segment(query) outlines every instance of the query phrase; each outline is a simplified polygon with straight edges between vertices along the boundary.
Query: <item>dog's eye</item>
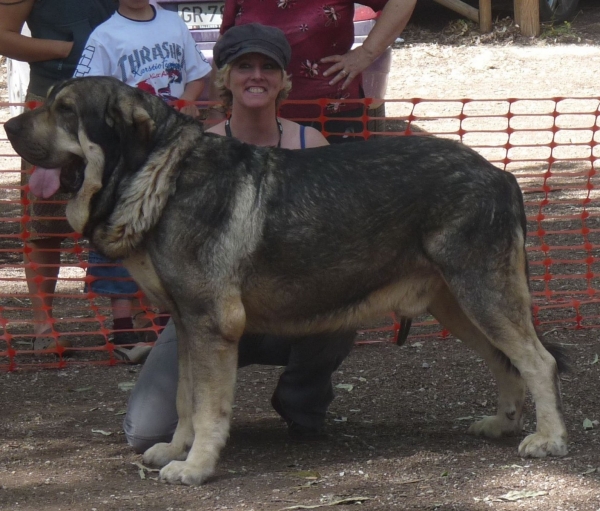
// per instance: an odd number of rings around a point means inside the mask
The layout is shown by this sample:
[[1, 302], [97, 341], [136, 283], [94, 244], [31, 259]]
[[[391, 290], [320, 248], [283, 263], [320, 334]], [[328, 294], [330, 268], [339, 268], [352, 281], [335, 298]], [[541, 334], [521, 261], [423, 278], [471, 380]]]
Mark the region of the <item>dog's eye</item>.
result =
[[62, 102], [58, 102], [55, 107], [55, 109], [59, 112], [63, 114], [70, 114], [75, 113], [74, 108], [74, 106], [68, 103]]

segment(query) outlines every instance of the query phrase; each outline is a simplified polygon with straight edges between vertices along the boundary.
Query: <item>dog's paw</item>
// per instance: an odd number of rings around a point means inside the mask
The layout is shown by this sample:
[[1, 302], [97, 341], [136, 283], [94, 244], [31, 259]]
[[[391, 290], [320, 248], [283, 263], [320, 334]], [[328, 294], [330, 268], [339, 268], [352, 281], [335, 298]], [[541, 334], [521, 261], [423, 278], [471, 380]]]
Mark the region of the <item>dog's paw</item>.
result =
[[214, 470], [212, 467], [204, 469], [200, 466], [184, 461], [173, 461], [161, 469], [159, 476], [161, 480], [174, 484], [181, 484], [193, 486], [202, 484], [205, 480], [213, 474]]
[[494, 439], [506, 436], [511, 436], [519, 434], [522, 428], [521, 421], [515, 420], [511, 420], [504, 416], [494, 415], [496, 416], [486, 416], [481, 420], [474, 423], [469, 428], [468, 433], [478, 436], [483, 436]]
[[550, 455], [555, 456], [565, 456], [568, 452], [566, 437], [556, 435], [552, 436], [540, 433], [535, 433], [527, 436], [521, 443], [518, 450], [520, 456], [527, 457], [542, 458]]
[[176, 447], [170, 443], [159, 443], [146, 450], [142, 457], [145, 464], [154, 466], [163, 467], [175, 460], [185, 460], [187, 456], [187, 452]]

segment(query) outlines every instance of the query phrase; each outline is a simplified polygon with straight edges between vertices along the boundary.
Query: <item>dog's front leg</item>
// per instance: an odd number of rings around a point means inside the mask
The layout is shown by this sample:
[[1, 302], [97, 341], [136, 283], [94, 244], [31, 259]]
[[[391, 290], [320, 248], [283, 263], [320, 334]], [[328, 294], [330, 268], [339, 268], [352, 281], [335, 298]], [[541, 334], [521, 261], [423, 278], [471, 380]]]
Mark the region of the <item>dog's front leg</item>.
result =
[[181, 332], [182, 328], [175, 324], [178, 337], [178, 367], [179, 375], [176, 400], [176, 407], [178, 415], [178, 423], [172, 439], [170, 443], [157, 443], [146, 451], [142, 457], [145, 464], [162, 467], [174, 460], [185, 460], [194, 439], [194, 434], [191, 415], [193, 410], [191, 368], [188, 342], [182, 342]]
[[[178, 333], [179, 343], [185, 343], [186, 360], [180, 362], [181, 372], [179, 386], [184, 378], [188, 381], [189, 396], [183, 395], [180, 402], [178, 390], [178, 411], [180, 419], [171, 447], [180, 450], [188, 445], [191, 425], [193, 442], [185, 461], [172, 461], [161, 470], [160, 477], [168, 482], [192, 485], [200, 484], [213, 474], [220, 451], [228, 438], [233, 401], [238, 359], [238, 343], [245, 327], [245, 311], [237, 293], [233, 293], [217, 307], [216, 318], [206, 317], [190, 319], [182, 318]], [[189, 407], [184, 410], [179, 407]]]

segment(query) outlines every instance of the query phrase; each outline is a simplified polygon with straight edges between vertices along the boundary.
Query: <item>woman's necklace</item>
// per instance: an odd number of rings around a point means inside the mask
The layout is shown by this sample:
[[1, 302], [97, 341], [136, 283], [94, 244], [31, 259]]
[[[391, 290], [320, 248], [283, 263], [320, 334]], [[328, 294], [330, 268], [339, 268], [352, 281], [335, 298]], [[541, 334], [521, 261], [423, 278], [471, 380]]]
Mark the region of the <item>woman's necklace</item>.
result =
[[[276, 118], [276, 122], [278, 127], [279, 133], [279, 138], [278, 143], [276, 147], [280, 148], [281, 147], [281, 143], [283, 131], [283, 127], [278, 118]], [[225, 132], [227, 137], [233, 137], [231, 130], [230, 123], [231, 116], [226, 120], [225, 125]]]

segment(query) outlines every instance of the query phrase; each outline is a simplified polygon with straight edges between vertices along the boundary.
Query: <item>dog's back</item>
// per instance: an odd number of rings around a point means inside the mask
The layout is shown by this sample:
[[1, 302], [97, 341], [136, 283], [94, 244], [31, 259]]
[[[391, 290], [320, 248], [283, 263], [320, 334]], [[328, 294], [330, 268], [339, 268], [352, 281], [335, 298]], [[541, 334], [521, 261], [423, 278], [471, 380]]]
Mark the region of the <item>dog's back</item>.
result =
[[[344, 322], [361, 322], [367, 315], [384, 313], [391, 309], [411, 315], [424, 311], [427, 298], [439, 284], [442, 269], [463, 273], [473, 266], [486, 264], [488, 248], [495, 247], [497, 257], [511, 258], [515, 250], [523, 250], [524, 218], [520, 189], [512, 175], [498, 169], [469, 148], [451, 141], [427, 137], [402, 137], [300, 151], [292, 151], [258, 148], [230, 140], [205, 136], [190, 159], [206, 162], [205, 153], [213, 154], [208, 167], [199, 170], [185, 166], [180, 174], [175, 192], [156, 231], [156, 241], [164, 247], [179, 246], [185, 255], [223, 253], [218, 262], [237, 269], [250, 330], [296, 331], [299, 322], [332, 321], [332, 317], [344, 316]], [[184, 209], [188, 219], [194, 219], [196, 236], [184, 241], [169, 219], [180, 221]], [[201, 279], [215, 260], [195, 261], [203, 267]], [[175, 279], [180, 269], [174, 269], [165, 279]], [[167, 256], [162, 248], [152, 252]], [[194, 290], [204, 287], [200, 280]]]

